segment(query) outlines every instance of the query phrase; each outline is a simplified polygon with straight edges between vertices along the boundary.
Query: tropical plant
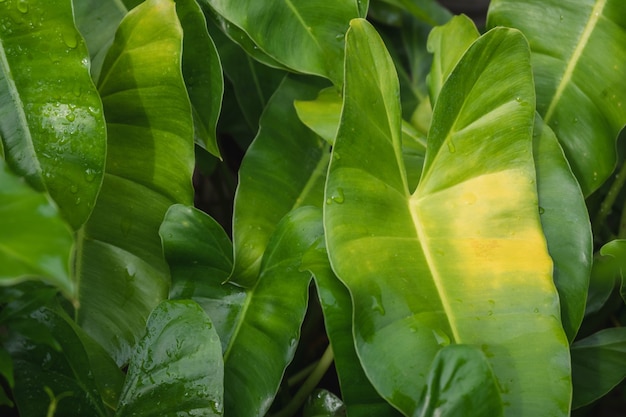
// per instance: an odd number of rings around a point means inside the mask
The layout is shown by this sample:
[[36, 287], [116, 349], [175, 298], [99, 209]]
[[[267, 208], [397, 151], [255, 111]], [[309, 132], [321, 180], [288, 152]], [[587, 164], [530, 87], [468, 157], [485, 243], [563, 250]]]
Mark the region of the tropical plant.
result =
[[620, 135], [626, 119], [626, 9], [621, 0], [492, 0], [484, 28], [430, 0], [175, 0], [0, 0], [0, 399], [2, 415], [39, 416], [435, 416], [595, 416], [623, 392], [626, 344], [623, 271], [626, 265], [626, 169]]

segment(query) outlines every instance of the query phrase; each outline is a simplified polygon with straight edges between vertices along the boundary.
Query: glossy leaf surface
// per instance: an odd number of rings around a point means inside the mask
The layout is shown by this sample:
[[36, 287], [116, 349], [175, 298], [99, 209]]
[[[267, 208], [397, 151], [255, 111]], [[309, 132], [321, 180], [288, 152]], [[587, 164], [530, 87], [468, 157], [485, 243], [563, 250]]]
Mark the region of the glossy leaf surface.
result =
[[600, 253], [603, 257], [610, 259], [609, 265], [605, 265], [606, 268], [612, 271], [614, 277], [620, 279], [620, 293], [622, 298], [626, 303], [626, 278], [625, 280], [626, 272], [626, 239], [616, 239], [606, 244], [601, 248]]
[[[15, 386], [14, 393], [20, 416], [35, 417], [47, 415], [50, 403], [56, 401], [56, 415], [90, 415], [104, 417], [107, 413], [92, 373], [88, 355], [83, 344], [70, 323], [59, 314], [48, 308], [42, 308], [32, 314], [29, 320], [42, 326], [52, 333], [60, 347], [56, 350], [51, 346], [26, 337], [18, 333], [13, 333], [7, 343], [7, 349], [12, 356], [15, 369]], [[50, 392], [46, 392], [43, 387], [47, 387]]]
[[299, 72], [323, 76], [331, 80], [337, 85], [342, 85], [343, 38], [350, 19], [358, 17], [364, 12], [359, 7], [358, 0], [338, 0], [331, 2], [320, 0], [313, 1], [291, 0], [286, 1], [230, 0], [206, 0], [213, 9], [227, 20], [245, 31], [261, 50], [288, 67]]
[[190, 300], [163, 301], [151, 314], [146, 325], [147, 332], [138, 344], [131, 358], [125, 384], [121, 395], [116, 417], [131, 416], [179, 416], [183, 413], [195, 416], [221, 416], [223, 412], [223, 364], [219, 339], [210, 319], [198, 304]]
[[345, 98], [341, 124], [333, 152], [341, 153], [341, 159], [332, 158], [326, 189], [325, 228], [332, 267], [351, 292], [354, 308], [356, 348], [367, 375], [381, 395], [405, 413], [412, 414], [418, 405], [417, 393], [426, 381], [426, 374], [437, 351], [451, 343], [477, 344], [485, 352], [501, 387], [505, 415], [569, 414], [570, 381], [568, 344], [560, 322], [557, 292], [552, 281], [552, 267], [539, 221], [532, 148], [532, 132], [534, 117], [534, 93], [528, 46], [519, 32], [502, 28], [491, 31], [472, 44], [442, 88], [434, 110], [424, 170], [416, 192], [410, 196], [402, 162], [400, 140], [401, 119], [393, 64], [373, 29], [365, 21], [354, 20], [347, 38]]
[[369, 381], [361, 365], [354, 346], [352, 318], [352, 304], [349, 291], [335, 275], [331, 269], [323, 239], [322, 239], [304, 255], [302, 267], [313, 273], [318, 295], [324, 316], [324, 321], [327, 334], [334, 353], [334, 361], [338, 376], [346, 415], [350, 417], [369, 416], [391, 416], [398, 415], [397, 411], [381, 398]]
[[590, 222], [582, 191], [572, 172], [560, 146], [553, 132], [537, 114], [533, 137], [533, 153], [536, 165], [539, 208], [543, 230], [546, 236], [549, 251], [554, 263], [553, 278], [560, 295], [561, 319], [568, 338], [572, 343], [583, 319], [591, 270], [593, 254], [593, 241]]
[[46, 194], [36, 191], [22, 179], [12, 173], [4, 161], [0, 159], [0, 251], [0, 286], [12, 285], [22, 281], [35, 279], [47, 282], [59, 288], [65, 296], [75, 301], [78, 295], [76, 285], [70, 274], [70, 261], [74, 244], [74, 239], [71, 229], [61, 217], [57, 207]]
[[626, 377], [626, 332], [624, 328], [608, 328], [600, 331], [586, 338], [573, 343], [571, 350], [574, 394], [572, 407], [577, 408], [592, 402], [606, 394]]
[[427, 384], [423, 392], [419, 406], [413, 416], [418, 417], [439, 416], [454, 417], [487, 416], [494, 417], [503, 416], [503, 407], [497, 381], [484, 353], [475, 347], [466, 345], [449, 345], [440, 350], [435, 357], [429, 372]]
[[125, 16], [104, 64], [99, 85], [108, 125], [109, 138], [105, 180], [94, 212], [82, 235], [83, 240], [79, 249], [80, 298], [81, 306], [78, 315], [79, 324], [110, 353], [120, 366], [128, 361], [132, 348], [143, 332], [146, 319], [154, 307], [167, 296], [169, 285], [169, 271], [163, 258], [158, 229], [169, 206], [177, 202], [189, 204], [192, 200], [191, 176], [193, 167], [193, 128], [190, 105], [181, 73], [182, 32], [173, 2], [169, 0], [148, 0]]
[[328, 162], [330, 158], [329, 145], [300, 122], [293, 105], [295, 99], [313, 99], [321, 85], [297, 78], [286, 78], [268, 104], [261, 121], [261, 127], [255, 140], [248, 150], [241, 166], [235, 202], [233, 225], [233, 240], [235, 248], [235, 266], [231, 279], [238, 284], [246, 286], [253, 285], [257, 278], [261, 261], [269, 238], [284, 215], [293, 209], [305, 205], [314, 205], [321, 206], [323, 199], [323, 189]]
[[614, 169], [616, 162], [615, 142], [620, 131], [626, 123], [626, 78], [624, 73], [626, 58], [626, 16], [621, 0], [548, 1], [538, 0], [513, 1], [509, 0], [491, 1], [487, 26], [503, 25], [520, 29], [528, 39], [532, 50], [532, 63], [537, 92], [537, 110], [555, 133], [561, 144], [585, 195], [589, 195], [605, 181]]
[[24, 1], [12, 0], [0, 3], [0, 131], [8, 164], [18, 174], [25, 177], [32, 186], [40, 190], [47, 190], [58, 205], [64, 217], [74, 229], [78, 229], [89, 217], [101, 184], [105, 159], [106, 133], [101, 102], [89, 75], [89, 56], [84, 42], [74, 25], [71, 2], [67, 0], [42, 0]]

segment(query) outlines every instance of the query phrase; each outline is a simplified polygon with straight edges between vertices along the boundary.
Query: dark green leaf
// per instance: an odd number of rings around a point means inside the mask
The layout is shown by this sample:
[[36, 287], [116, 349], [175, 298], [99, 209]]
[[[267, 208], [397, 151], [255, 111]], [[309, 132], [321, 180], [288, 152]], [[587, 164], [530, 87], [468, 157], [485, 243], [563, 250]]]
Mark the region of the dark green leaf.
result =
[[93, 208], [102, 180], [105, 159], [106, 133], [101, 102], [89, 74], [89, 56], [84, 42], [74, 25], [71, 0], [13, 0], [0, 3], [0, 133], [4, 146], [7, 162], [16, 173], [25, 177], [32, 186], [40, 190], [47, 190], [58, 205], [64, 218], [74, 229], [78, 229], [88, 218]]
[[330, 392], [322, 389], [323, 390], [316, 390], [307, 400], [302, 412], [302, 417], [337, 417], [344, 416], [345, 414], [343, 402], [337, 396]]
[[126, 363], [135, 344], [144, 331], [145, 321], [155, 306], [166, 297], [169, 287], [169, 271], [163, 257], [158, 229], [169, 206], [175, 203], [191, 204], [193, 192], [191, 181], [193, 166], [193, 125], [190, 105], [181, 71], [182, 31], [176, 14], [174, 1], [169, 0], [148, 0], [128, 13], [122, 22], [103, 65], [99, 85], [108, 125], [109, 138], [105, 180], [93, 214], [81, 235], [82, 241], [78, 249], [81, 307], [78, 313], [78, 323], [108, 351], [119, 365]]
[[572, 406], [575, 409], [590, 403], [603, 396], [626, 377], [626, 328], [608, 328], [600, 331], [584, 339], [578, 341], [573, 344], [571, 349], [574, 396]]
[[189, 300], [163, 301], [151, 314], [146, 325], [147, 331], [136, 347], [131, 357], [126, 380], [115, 417], [136, 416], [148, 417], [155, 416], [172, 417], [181, 415], [200, 416], [221, 416], [223, 412], [223, 363], [219, 338], [208, 316], [195, 302]]

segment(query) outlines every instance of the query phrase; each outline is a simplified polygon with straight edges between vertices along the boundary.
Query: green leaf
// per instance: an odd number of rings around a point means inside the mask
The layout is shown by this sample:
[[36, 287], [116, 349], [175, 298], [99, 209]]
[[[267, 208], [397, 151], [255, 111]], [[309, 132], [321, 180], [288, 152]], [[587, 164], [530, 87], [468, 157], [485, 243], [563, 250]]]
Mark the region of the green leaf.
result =
[[293, 104], [294, 100], [313, 99], [320, 88], [320, 83], [298, 78], [287, 78], [272, 97], [262, 118], [259, 133], [245, 155], [239, 174], [239, 182], [235, 199], [233, 226], [233, 239], [235, 250], [235, 265], [231, 280], [240, 285], [249, 286], [253, 285], [258, 276], [260, 264], [268, 241], [276, 226], [283, 216], [293, 209], [305, 205], [314, 205], [321, 206], [323, 201], [323, 187], [326, 171], [330, 157], [329, 145], [316, 135], [299, 121]]
[[32, 314], [29, 320], [45, 327], [57, 340], [61, 349], [57, 351], [47, 344], [42, 344], [25, 337], [18, 333], [12, 333], [6, 345], [14, 363], [15, 377], [14, 397], [21, 416], [28, 417], [46, 416], [51, 398], [58, 400], [56, 407], [57, 415], [87, 415], [103, 417], [108, 415], [102, 400], [91, 369], [90, 360], [83, 344], [71, 325], [63, 316], [48, 308], [42, 308]]
[[115, 33], [119, 24], [127, 12], [126, 6], [119, 0], [72, 0], [74, 12], [74, 18], [78, 29], [85, 40], [91, 59], [91, 66], [90, 71], [94, 80], [98, 80], [103, 62], [107, 52], [114, 39]]
[[534, 76], [537, 89], [537, 110], [555, 133], [560, 142], [585, 195], [589, 195], [605, 181], [615, 168], [616, 158], [615, 142], [620, 131], [626, 123], [626, 78], [624, 74], [626, 58], [626, 17], [621, 0], [572, 1], [516, 0], [496, 0], [491, 2], [488, 18], [488, 27], [500, 25], [515, 27], [522, 31], [531, 45]]
[[543, 230], [546, 236], [549, 252], [554, 264], [553, 278], [560, 295], [561, 319], [569, 341], [573, 341], [583, 319], [591, 271], [593, 255], [593, 241], [590, 222], [584, 197], [559, 144], [552, 130], [536, 115], [533, 137], [533, 152], [536, 166], [539, 201], [539, 210]]
[[115, 417], [134, 416], [178, 416], [182, 414], [198, 416], [221, 416], [223, 412], [223, 363], [219, 338], [208, 316], [195, 302], [189, 300], [163, 301], [151, 314], [146, 325], [147, 331], [145, 335], [139, 342], [131, 358], [124, 388]]
[[339, 86], [342, 82], [343, 38], [351, 18], [359, 17], [363, 10], [356, 0], [337, 0], [330, 2], [322, 0], [304, 2], [300, 0], [276, 1], [260, 0], [206, 0], [215, 11], [232, 24], [245, 31], [261, 50], [284, 65], [298, 72], [326, 77]]
[[498, 383], [484, 353], [476, 347], [465, 345], [449, 345], [440, 350], [435, 357], [429, 372], [427, 384], [423, 391], [418, 408], [412, 416], [417, 417], [440, 416], [453, 417], [488, 416], [493, 417], [504, 416], [502, 401], [500, 395]]
[[398, 83], [391, 61], [379, 37], [367, 22], [355, 19], [347, 36], [345, 99], [341, 124], [333, 151], [341, 154], [341, 159], [332, 158], [325, 192], [331, 203], [325, 205], [324, 222], [332, 268], [349, 289], [354, 303], [355, 346], [367, 375], [381, 395], [406, 414], [413, 414], [418, 404], [417, 394], [426, 382], [426, 373], [438, 350], [451, 343], [479, 345], [490, 362], [500, 386], [506, 413], [529, 415], [568, 415], [570, 390], [568, 343], [560, 323], [558, 296], [552, 280], [552, 266], [539, 220], [532, 148], [534, 95], [527, 43], [518, 31], [501, 28], [488, 32], [470, 47], [442, 88], [434, 110], [423, 175], [413, 196], [409, 192], [400, 150], [401, 118], [398, 97]]
[[574, 392], [572, 405], [574, 409], [587, 405], [606, 394], [626, 377], [626, 328], [609, 328], [600, 331], [584, 339], [578, 341], [573, 344], [571, 349], [573, 381], [573, 388]]
[[176, 0], [176, 8], [179, 19], [184, 31], [183, 46], [184, 51], [182, 69], [185, 81], [192, 106], [194, 124], [195, 142], [215, 156], [221, 158], [217, 142], [216, 128], [221, 106], [221, 102], [224, 88], [223, 83], [222, 70], [216, 47], [208, 33], [206, 20], [195, 0]]
[[427, 43], [427, 48], [430, 53], [434, 54], [434, 57], [430, 72], [428, 76], [428, 81], [431, 103], [435, 103], [444, 83], [463, 55], [470, 46], [480, 35], [473, 21], [463, 14], [452, 18], [449, 22], [442, 26], [435, 27], [430, 33]]
[[74, 229], [78, 229], [89, 217], [101, 185], [105, 158], [106, 134], [101, 102], [90, 76], [88, 53], [84, 43], [74, 25], [71, 0], [33, 0], [28, 2], [12, 0], [0, 3], [0, 131], [8, 164], [18, 174], [25, 177], [32, 186], [40, 190], [47, 190], [58, 205], [63, 216]]
[[191, 203], [193, 194], [191, 179], [193, 167], [193, 126], [189, 101], [181, 73], [182, 30], [178, 22], [174, 2], [169, 0], [148, 0], [128, 13], [121, 24], [114, 42], [104, 63], [99, 85], [108, 125], [109, 139], [105, 180], [93, 214], [81, 235], [77, 268], [81, 281], [78, 323], [108, 351], [119, 365], [126, 363], [135, 344], [143, 332], [146, 319], [155, 306], [167, 296], [170, 281], [168, 268], [163, 257], [158, 229], [169, 206], [175, 203]]
[[12, 285], [27, 280], [41, 280], [57, 287], [71, 300], [76, 301], [78, 295], [76, 285], [70, 274], [70, 263], [74, 242], [72, 231], [61, 217], [57, 207], [46, 194], [35, 191], [22, 179], [10, 172], [4, 161], [0, 159], [0, 231], [0, 286]]
[[334, 274], [331, 268], [323, 238], [304, 255], [301, 268], [309, 270], [313, 273], [321, 306], [323, 311], [325, 328], [333, 350], [335, 366], [339, 379], [342, 397], [346, 410], [347, 415], [351, 417], [368, 416], [393, 416], [399, 413], [380, 397], [369, 381], [361, 365], [354, 346], [352, 319], [352, 302], [348, 290]]
[[324, 89], [320, 90], [315, 100], [296, 100], [294, 104], [297, 114], [302, 123], [303, 123], [330, 144], [334, 143], [335, 138], [340, 121], [342, 102], [342, 97], [335, 87], [329, 87]]

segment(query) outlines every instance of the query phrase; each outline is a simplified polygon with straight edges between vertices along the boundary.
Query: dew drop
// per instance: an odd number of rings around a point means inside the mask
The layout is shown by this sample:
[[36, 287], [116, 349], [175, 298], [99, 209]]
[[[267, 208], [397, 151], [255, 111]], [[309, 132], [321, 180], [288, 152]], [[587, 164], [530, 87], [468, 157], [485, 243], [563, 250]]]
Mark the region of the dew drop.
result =
[[344, 37], [344, 34], [340, 33], [341, 34], [337, 34], [335, 37], [335, 38], [337, 41], [341, 41]]
[[327, 198], [326, 200], [326, 204], [328, 205], [332, 204], [332, 200], [333, 201], [331, 198]]
[[65, 31], [63, 32], [62, 33], [62, 37], [63, 41], [67, 47], [72, 48], [72, 49], [77, 47], [78, 43], [78, 41], [76, 37], [76, 34], [70, 31]]
[[456, 152], [456, 148], [452, 140], [450, 140], [447, 142], [447, 146], [450, 153], [454, 153]]
[[449, 345], [450, 343], [450, 339], [448, 335], [446, 333], [439, 329], [434, 329], [433, 332], [436, 341], [437, 341], [438, 345], [444, 347]]
[[22, 13], [24, 14], [28, 12], [29, 9], [28, 4], [26, 0], [19, 0], [17, 3], [17, 10]]
[[70, 192], [73, 194], [76, 194], [78, 191], [78, 187], [76, 185], [72, 185], [70, 188]]
[[539, 209], [539, 214], [541, 215], [545, 213], [545, 209], [544, 208], [540, 206]]
[[75, 120], [75, 114], [72, 112], [71, 112], [66, 115], [66, 119], [70, 122], [76, 121]]
[[382, 303], [382, 301], [379, 297], [373, 296], [372, 299], [372, 309], [382, 315], [386, 315], [386, 312]]
[[335, 192], [331, 198], [332, 198], [332, 201], [337, 202], [335, 203], [342, 204], [345, 200], [344, 193], [342, 188], [337, 188], [336, 192]]
[[86, 168], [84, 175], [85, 181], [89, 182], [90, 183], [94, 181], [96, 175], [94, 170], [90, 168], [88, 168], [87, 170]]

